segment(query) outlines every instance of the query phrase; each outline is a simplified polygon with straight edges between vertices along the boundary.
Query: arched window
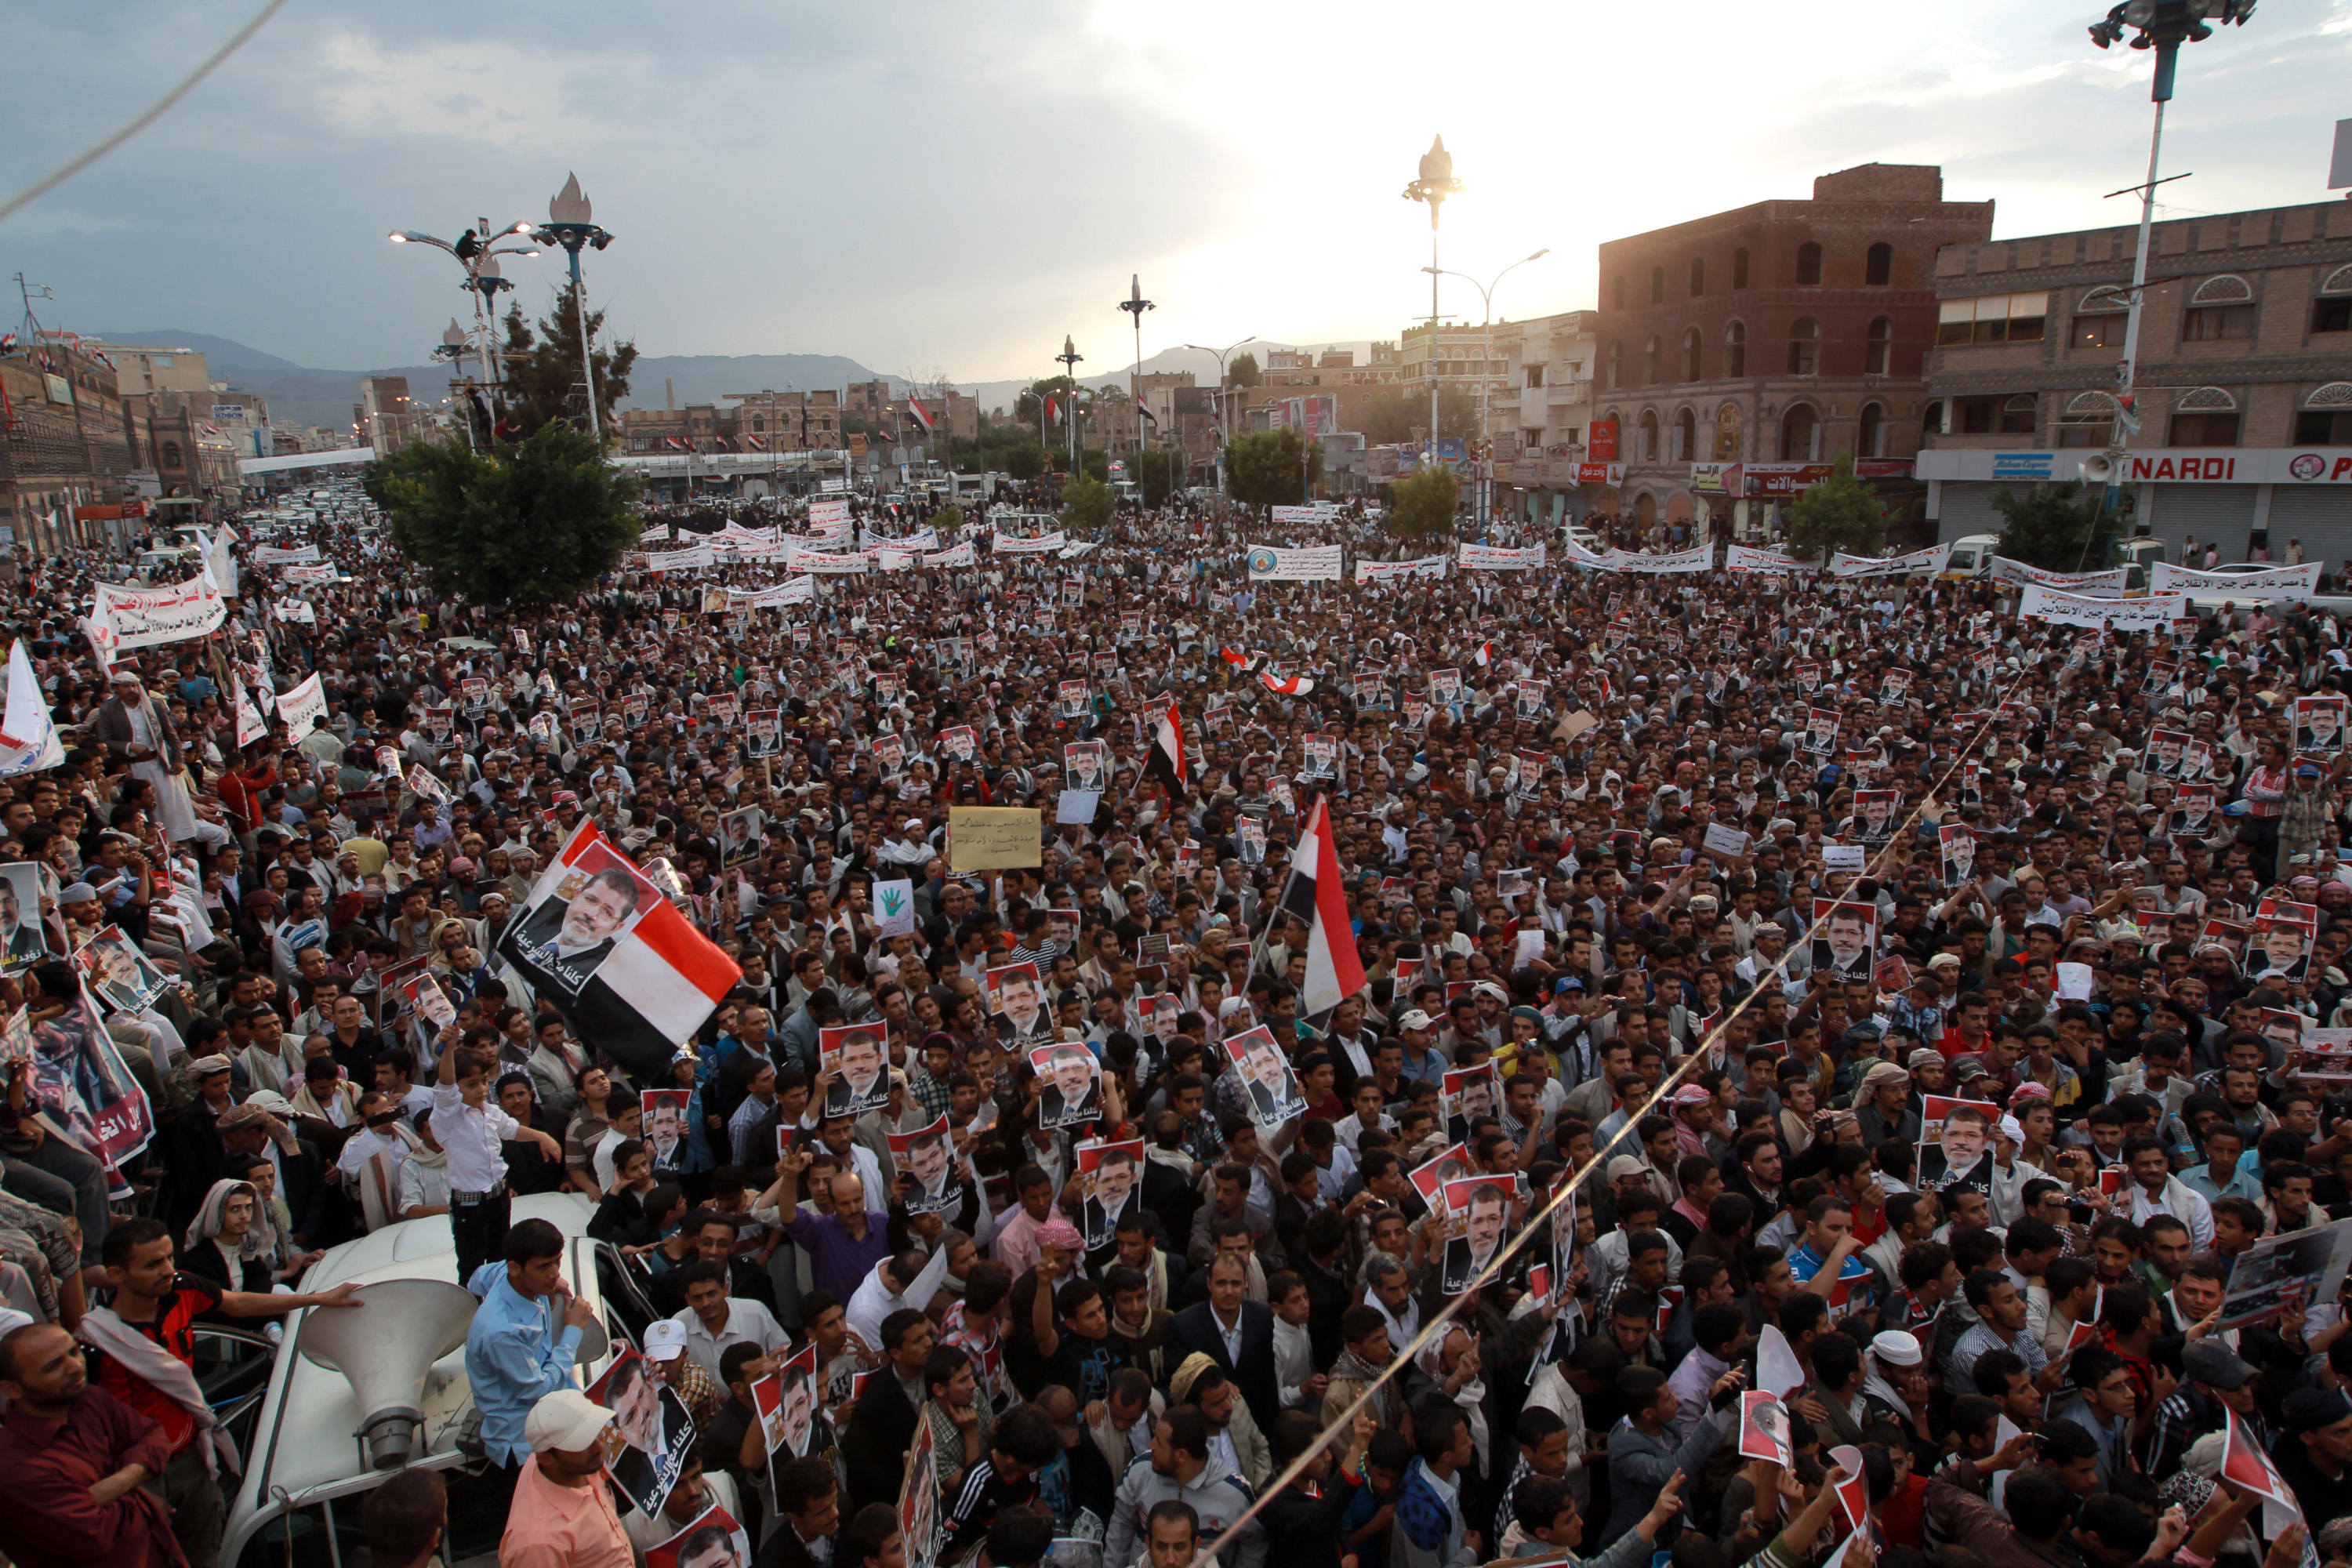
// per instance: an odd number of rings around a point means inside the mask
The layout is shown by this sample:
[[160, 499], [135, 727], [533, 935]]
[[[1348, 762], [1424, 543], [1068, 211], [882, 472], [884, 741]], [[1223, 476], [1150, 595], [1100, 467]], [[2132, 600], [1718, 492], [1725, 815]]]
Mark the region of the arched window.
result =
[[1934, 435], [1945, 433], [1946, 405], [1941, 399], [1928, 401], [1922, 409], [1922, 426], [1923, 435]]
[[1864, 405], [1860, 414], [1857, 450], [1857, 455], [1865, 458], [1884, 458], [1886, 432], [1885, 409], [1879, 403], [1872, 402]]
[[2296, 415], [2295, 439], [2298, 446], [2352, 446], [2352, 382], [2338, 381], [2320, 385], [2306, 398], [2305, 405]]
[[1689, 263], [1689, 293], [1692, 298], [1703, 297], [1706, 291], [1705, 271], [1706, 266], [1704, 258], [1694, 257]]
[[1665, 295], [1665, 270], [1663, 266], [1653, 266], [1650, 272], [1650, 303], [1664, 303]]
[[2234, 275], [2221, 275], [2205, 279], [2192, 291], [2188, 307], [2182, 313], [2182, 342], [2250, 339], [2254, 335], [2256, 314], [2253, 291], [2243, 278]]
[[1818, 324], [1812, 318], [1803, 317], [1797, 320], [1791, 326], [1787, 360], [1787, 374], [1793, 375], [1810, 375], [1817, 374], [1820, 333]]
[[1715, 419], [1714, 459], [1717, 461], [1736, 461], [1739, 459], [1741, 442], [1739, 409], [1736, 404], [1727, 403], [1719, 407]]
[[2209, 279], [2199, 285], [2192, 294], [2189, 303], [2196, 305], [2239, 303], [2252, 300], [2253, 293], [2249, 284], [2241, 277], [2233, 275], [2221, 275]]
[[1692, 410], [1685, 406], [1675, 417], [1672, 460], [1679, 462], [1693, 461], [1696, 456], [1696, 417]]
[[1635, 507], [1635, 521], [1640, 529], [1645, 532], [1655, 525], [1656, 514], [1655, 496], [1645, 491], [1637, 496]]
[[1892, 323], [1888, 318], [1874, 318], [1868, 325], [1866, 350], [1866, 374], [1882, 375], [1891, 374]]
[[1780, 430], [1781, 461], [1811, 461], [1816, 459], [1820, 426], [1816, 412], [1810, 405], [1800, 403], [1790, 406], [1783, 415]]
[[1644, 410], [1641, 416], [1637, 429], [1637, 448], [1634, 460], [1647, 462], [1657, 461], [1659, 447], [1659, 423], [1654, 410]]
[[2007, 397], [2001, 404], [1999, 424], [2000, 433], [2031, 435], [2035, 431], [2038, 414], [2038, 399], [2032, 394], [2017, 394]]
[[2175, 447], [2235, 447], [2238, 443], [2241, 416], [2233, 395], [2224, 388], [2205, 385], [2183, 393], [2174, 405], [2168, 445]]
[[1622, 342], [1612, 342], [1608, 352], [1606, 374], [1606, 385], [1612, 389], [1622, 386], [1623, 348]]
[[1657, 384], [1661, 379], [1661, 357], [1662, 348], [1660, 337], [1654, 333], [1649, 338], [1643, 350], [1643, 374], [1645, 384]]
[[1686, 328], [1683, 337], [1682, 351], [1682, 380], [1689, 383], [1701, 379], [1701, 335], [1696, 326]]
[[1730, 286], [1733, 291], [1748, 288], [1749, 277], [1749, 251], [1743, 247], [1735, 249], [1732, 257]]
[[1881, 286], [1891, 284], [1893, 259], [1893, 247], [1886, 242], [1877, 242], [1869, 247], [1865, 257], [1865, 285]]
[[763, 434], [765, 430], [764, 416], [758, 415], [753, 415], [751, 422], [752, 432], [756, 434]]
[[1801, 286], [1817, 286], [1822, 282], [1823, 252], [1821, 245], [1815, 242], [1806, 242], [1798, 248], [1796, 265], [1796, 283]]
[[167, 468], [176, 469], [182, 467], [182, 449], [178, 442], [166, 440], [162, 446], [162, 465]]
[[1620, 274], [1612, 279], [1612, 309], [1622, 310], [1625, 308], [1625, 288], [1623, 276]]
[[2315, 333], [2352, 331], [2352, 264], [2347, 264], [2333, 270], [2323, 281], [2314, 306], [2311, 330]]
[[1745, 375], [1745, 350], [1747, 336], [1744, 322], [1734, 321], [1727, 324], [1724, 339], [1725, 345], [1723, 373], [1727, 378], [1737, 378]]

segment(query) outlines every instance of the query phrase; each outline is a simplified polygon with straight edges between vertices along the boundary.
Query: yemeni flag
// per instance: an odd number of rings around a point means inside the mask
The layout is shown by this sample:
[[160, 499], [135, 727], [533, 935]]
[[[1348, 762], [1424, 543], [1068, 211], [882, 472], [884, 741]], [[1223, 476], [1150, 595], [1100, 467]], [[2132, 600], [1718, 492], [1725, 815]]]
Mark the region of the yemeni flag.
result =
[[1160, 779], [1171, 797], [1182, 795], [1189, 788], [1189, 776], [1192, 761], [1178, 705], [1172, 695], [1167, 698], [1156, 721], [1152, 743], [1143, 768], [1145, 777]]
[[908, 408], [928, 435], [935, 430], [935, 418], [919, 398], [910, 395], [907, 401]]
[[1475, 658], [1477, 665], [1482, 668], [1489, 667], [1496, 658], [1495, 645], [1490, 639], [1478, 645], [1475, 652]]
[[583, 819], [533, 887], [526, 905], [500, 940], [499, 951], [538, 999], [551, 1003], [565, 1015], [587, 1046], [612, 1055], [643, 1081], [667, 1073], [677, 1045], [692, 1037], [742, 975], [735, 962], [700, 932], [625, 854]]
[[1050, 394], [1045, 399], [1045, 418], [1049, 424], [1059, 423], [1061, 418], [1058, 399]]
[[1269, 670], [1260, 672], [1259, 678], [1264, 687], [1269, 691], [1278, 695], [1304, 695], [1313, 690], [1315, 683], [1311, 678], [1301, 676], [1279, 679]]
[[1236, 647], [1228, 646], [1222, 648], [1220, 656], [1223, 661], [1245, 673], [1255, 668], [1262, 656]]
[[744, 437], [751, 449], [761, 451], [767, 450], [767, 439], [763, 435], [752, 434]]
[[1299, 841], [1278, 905], [1281, 910], [1308, 925], [1306, 975], [1299, 998], [1301, 1016], [1325, 1013], [1363, 988], [1366, 978], [1356, 946], [1332, 837], [1328, 796], [1318, 798]]
[[1141, 420], [1149, 423], [1156, 427], [1158, 422], [1155, 416], [1149, 407], [1144, 398], [1139, 395], [1136, 399], [1137, 410]]

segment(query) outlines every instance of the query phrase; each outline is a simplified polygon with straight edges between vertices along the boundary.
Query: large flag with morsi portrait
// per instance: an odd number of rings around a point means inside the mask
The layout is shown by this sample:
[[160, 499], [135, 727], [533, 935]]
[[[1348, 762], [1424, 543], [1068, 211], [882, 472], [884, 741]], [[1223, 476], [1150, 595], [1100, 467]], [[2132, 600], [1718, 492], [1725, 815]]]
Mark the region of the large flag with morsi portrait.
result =
[[1363, 988], [1366, 979], [1359, 953], [1333, 840], [1328, 796], [1318, 799], [1301, 836], [1280, 900], [1281, 910], [1308, 924], [1307, 965], [1299, 1000], [1300, 1016], [1324, 1013]]
[[665, 1079], [677, 1045], [691, 1037], [741, 974], [736, 963], [699, 931], [592, 822], [583, 821], [531, 890], [530, 898], [499, 941], [499, 950], [540, 997], [563, 1011], [586, 1044], [604, 1049], [641, 1078]]

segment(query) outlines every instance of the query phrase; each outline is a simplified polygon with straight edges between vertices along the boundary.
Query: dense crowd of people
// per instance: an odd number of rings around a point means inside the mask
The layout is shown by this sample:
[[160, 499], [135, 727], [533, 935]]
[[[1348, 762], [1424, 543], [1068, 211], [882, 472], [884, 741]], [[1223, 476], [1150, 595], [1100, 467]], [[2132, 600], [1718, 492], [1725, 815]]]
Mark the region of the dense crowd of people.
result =
[[[2352, 872], [2343, 863], [2345, 628], [2294, 602], [2245, 602], [2140, 631], [2015, 619], [2015, 591], [1983, 580], [1591, 569], [1564, 558], [1374, 581], [1260, 581], [1254, 547], [1340, 544], [1357, 560], [1449, 554], [1344, 511], [1279, 527], [1183, 508], [1125, 513], [1071, 559], [925, 506], [844, 494], [854, 544], [929, 535], [900, 570], [820, 572], [802, 603], [750, 602], [792, 575], [772, 552], [812, 533], [804, 501], [648, 506], [646, 551], [569, 604], [453, 605], [420, 584], [357, 495], [243, 519], [219, 628], [125, 647], [86, 626], [113, 558], [22, 563], [9, 610], [63, 758], [0, 781], [8, 1093], [0, 1109], [0, 1466], [26, 1506], [0, 1513], [0, 1549], [20, 1564], [213, 1563], [238, 1457], [194, 1376], [203, 1324], [383, 1307], [306, 1279], [329, 1248], [394, 1224], [429, 1229], [479, 1300], [465, 1358], [480, 1428], [467, 1480], [494, 1493], [509, 1564], [874, 1568], [1100, 1563], [1110, 1568], [1444, 1568], [1518, 1559], [1682, 1568], [2116, 1568], [2352, 1563], [2352, 1346], [2340, 1298], [2352, 1199]], [[448, 1550], [441, 1474], [416, 1467], [372, 1492], [366, 1527], [380, 1568]], [[1036, 811], [1036, 853], [980, 855], [977, 807]], [[562, 1263], [582, 1233], [619, 1262], [601, 1313]], [[661, 571], [664, 552], [717, 542], [717, 565]]]

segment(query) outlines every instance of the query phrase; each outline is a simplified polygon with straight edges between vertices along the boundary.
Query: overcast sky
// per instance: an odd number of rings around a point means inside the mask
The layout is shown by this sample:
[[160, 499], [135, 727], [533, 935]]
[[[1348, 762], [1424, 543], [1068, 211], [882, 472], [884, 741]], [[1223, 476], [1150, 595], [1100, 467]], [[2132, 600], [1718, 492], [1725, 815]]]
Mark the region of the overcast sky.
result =
[[[2032, 0], [1446, 4], [1069, 0], [828, 6], [703, 0], [689, 5], [293, 0], [247, 47], [140, 139], [0, 226], [0, 268], [56, 289], [44, 318], [77, 329], [160, 327], [217, 333], [313, 367], [417, 363], [463, 302], [448, 257], [384, 242], [395, 226], [453, 237], [473, 218], [535, 218], [574, 169], [618, 243], [589, 262], [591, 296], [647, 353], [841, 353], [880, 371], [972, 380], [1046, 373], [1066, 331], [1097, 372], [1126, 363], [1129, 274], [1160, 307], [1145, 319], [1145, 353], [1181, 342], [1384, 339], [1427, 310], [1426, 215], [1398, 195], [1433, 132], [1443, 132], [1470, 191], [1447, 208], [1443, 262], [1482, 276], [1542, 246], [1552, 251], [1501, 285], [1496, 313], [1517, 318], [1592, 305], [1597, 243], [1762, 198], [1806, 196], [1814, 174], [1872, 161], [1941, 163], [1951, 199], [1997, 199], [2000, 237], [2134, 221], [2131, 201], [2100, 199], [2144, 173], [2150, 55], [2091, 47], [2084, 30], [2102, 8]], [[2333, 120], [2352, 112], [2352, 0], [2267, 0], [2250, 26], [2186, 48], [2166, 144], [2168, 213], [2220, 212], [2322, 199]], [[117, 0], [96, 7], [0, 0], [13, 69], [0, 109], [0, 190], [15, 192], [142, 109], [252, 14], [251, 0]], [[561, 258], [510, 264], [527, 308], [543, 306]], [[1475, 291], [1449, 280], [1446, 310], [1478, 319]]]

